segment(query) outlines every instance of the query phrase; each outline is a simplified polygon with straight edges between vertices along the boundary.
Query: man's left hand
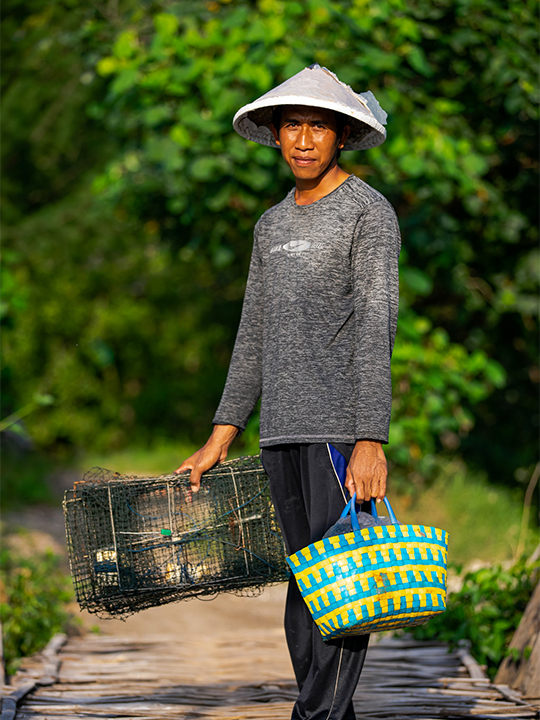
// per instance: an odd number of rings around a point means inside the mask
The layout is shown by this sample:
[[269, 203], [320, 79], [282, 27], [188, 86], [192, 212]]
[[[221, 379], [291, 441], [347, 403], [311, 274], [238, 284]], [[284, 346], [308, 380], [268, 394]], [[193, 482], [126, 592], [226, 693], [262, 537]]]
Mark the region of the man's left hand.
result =
[[387, 462], [381, 443], [367, 440], [357, 441], [347, 468], [345, 486], [351, 495], [356, 492], [358, 502], [365, 501], [375, 497], [379, 503], [385, 496], [386, 492], [387, 468]]

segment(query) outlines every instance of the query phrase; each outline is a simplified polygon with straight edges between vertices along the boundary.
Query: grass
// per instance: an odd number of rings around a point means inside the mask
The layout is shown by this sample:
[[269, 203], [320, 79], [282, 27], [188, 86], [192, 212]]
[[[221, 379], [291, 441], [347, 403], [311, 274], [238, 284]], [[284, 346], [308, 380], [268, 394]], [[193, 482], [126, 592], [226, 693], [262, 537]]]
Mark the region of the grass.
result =
[[[449, 560], [454, 564], [468, 564], [475, 559], [489, 564], [517, 559], [516, 552], [518, 544], [523, 507], [522, 492], [509, 488], [490, 485], [485, 474], [470, 472], [463, 463], [456, 461], [442, 466], [438, 477], [434, 484], [413, 495], [397, 495], [393, 499], [390, 481], [389, 496], [393, 502], [398, 519], [403, 522], [418, 524], [427, 524], [445, 529], [449, 534]], [[538, 541], [537, 531], [531, 527], [527, 533], [525, 552], [532, 552]]]
[[199, 448], [194, 445], [180, 443], [162, 443], [151, 448], [137, 447], [129, 448], [112, 454], [104, 455], [91, 453], [83, 457], [78, 463], [78, 468], [82, 474], [93, 467], [101, 467], [124, 474], [130, 474], [154, 476], [171, 473], [188, 457]]
[[[182, 442], [174, 443], [164, 441], [155, 445], [151, 448], [137, 447], [129, 448], [112, 454], [104, 455], [90, 453], [77, 462], [79, 470], [83, 473], [93, 467], [101, 467], [124, 474], [130, 474], [154, 476], [171, 473], [179, 467], [182, 462], [199, 449], [196, 445]], [[253, 446], [244, 451], [236, 441], [229, 454], [229, 459], [245, 454], [254, 454], [258, 452], [257, 446]]]

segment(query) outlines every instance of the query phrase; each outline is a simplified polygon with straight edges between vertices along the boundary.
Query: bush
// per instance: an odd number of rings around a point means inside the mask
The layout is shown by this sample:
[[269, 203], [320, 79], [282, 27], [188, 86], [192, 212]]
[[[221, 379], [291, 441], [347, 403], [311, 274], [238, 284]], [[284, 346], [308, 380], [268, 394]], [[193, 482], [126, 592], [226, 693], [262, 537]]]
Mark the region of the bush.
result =
[[60, 558], [51, 552], [38, 553], [29, 559], [11, 550], [4, 546], [0, 552], [0, 618], [3, 630], [4, 658], [7, 674], [15, 673], [21, 658], [40, 651], [55, 633], [65, 630], [70, 618], [66, 605], [74, 597], [68, 580], [60, 568]]
[[[468, 640], [471, 645], [471, 653], [479, 663], [486, 666], [489, 677], [493, 679], [501, 662], [509, 652], [509, 645], [538, 580], [539, 563], [528, 564], [525, 560], [521, 560], [508, 569], [504, 569], [500, 564], [465, 573], [462, 588], [457, 592], [449, 594], [446, 612], [435, 617], [424, 626], [419, 626], [413, 630], [413, 637], [418, 640], [438, 640], [448, 643], [452, 649], [462, 640]], [[462, 569], [456, 568], [460, 576]]]

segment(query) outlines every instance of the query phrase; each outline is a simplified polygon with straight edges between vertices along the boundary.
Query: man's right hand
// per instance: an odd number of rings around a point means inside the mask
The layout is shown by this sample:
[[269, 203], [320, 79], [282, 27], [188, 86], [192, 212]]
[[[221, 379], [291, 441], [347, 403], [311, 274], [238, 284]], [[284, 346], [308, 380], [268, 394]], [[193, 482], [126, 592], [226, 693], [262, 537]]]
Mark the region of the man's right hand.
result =
[[201, 475], [218, 463], [222, 462], [226, 459], [229, 448], [239, 431], [238, 427], [231, 425], [215, 425], [212, 433], [209, 439], [204, 446], [183, 462], [178, 469], [174, 471], [177, 474], [191, 470], [190, 478], [191, 488], [193, 492], [198, 492], [200, 487]]

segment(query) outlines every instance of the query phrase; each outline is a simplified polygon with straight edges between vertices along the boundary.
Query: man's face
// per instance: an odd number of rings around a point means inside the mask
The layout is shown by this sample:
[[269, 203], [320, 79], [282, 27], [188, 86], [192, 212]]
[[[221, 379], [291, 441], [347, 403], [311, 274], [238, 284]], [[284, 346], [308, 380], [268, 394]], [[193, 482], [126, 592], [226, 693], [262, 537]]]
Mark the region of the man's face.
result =
[[349, 131], [348, 125], [344, 128], [340, 138], [338, 135], [338, 126], [335, 113], [331, 110], [301, 106], [283, 106], [279, 130], [272, 125], [271, 129], [278, 144], [281, 148], [282, 155], [297, 179], [309, 180], [319, 178], [334, 161], [338, 148], [342, 148]]

